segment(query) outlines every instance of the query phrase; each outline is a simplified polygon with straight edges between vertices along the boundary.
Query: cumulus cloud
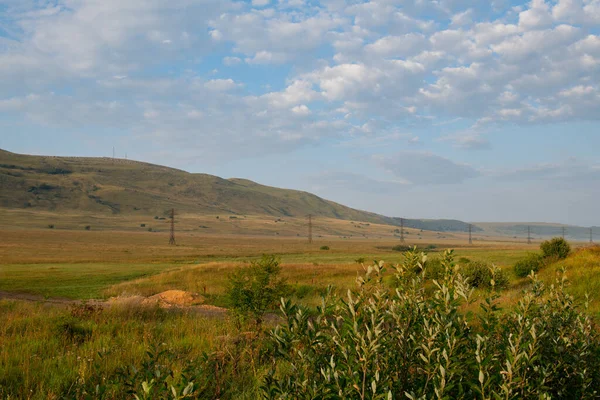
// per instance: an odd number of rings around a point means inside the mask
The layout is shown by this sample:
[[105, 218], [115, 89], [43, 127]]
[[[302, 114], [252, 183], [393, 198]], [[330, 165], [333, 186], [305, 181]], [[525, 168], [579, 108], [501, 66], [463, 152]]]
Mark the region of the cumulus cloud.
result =
[[233, 89], [239, 86], [239, 84], [237, 84], [231, 79], [214, 79], [206, 82], [204, 85], [207, 89], [217, 91], [228, 91]]
[[[600, 104], [600, 37], [597, 30], [600, 12], [599, 0], [532, 0], [516, 10], [503, 1], [490, 5], [450, 0], [431, 2], [344, 2], [268, 1], [238, 2], [207, 0], [169, 3], [138, 0], [61, 0], [48, 4], [30, 1], [5, 3], [4, 38], [0, 39], [0, 111], [38, 123], [57, 123], [44, 108], [51, 102], [83, 111], [98, 108], [98, 116], [86, 120], [103, 122], [107, 112], [115, 113], [112, 124], [122, 122], [121, 131], [143, 132], [148, 119], [190, 144], [203, 135], [196, 122], [200, 119], [234, 143], [270, 135], [289, 150], [333, 136], [338, 143], [367, 141], [409, 144], [409, 138], [389, 139], [398, 133], [435, 126], [441, 130], [432, 143], [447, 143], [463, 149], [489, 148], [491, 135], [480, 134], [502, 126], [598, 120]], [[472, 128], [452, 135], [439, 121], [472, 121]], [[62, 124], [83, 127], [87, 121], [74, 115]], [[101, 105], [119, 104], [114, 110]], [[255, 71], [261, 82], [253, 82]]]

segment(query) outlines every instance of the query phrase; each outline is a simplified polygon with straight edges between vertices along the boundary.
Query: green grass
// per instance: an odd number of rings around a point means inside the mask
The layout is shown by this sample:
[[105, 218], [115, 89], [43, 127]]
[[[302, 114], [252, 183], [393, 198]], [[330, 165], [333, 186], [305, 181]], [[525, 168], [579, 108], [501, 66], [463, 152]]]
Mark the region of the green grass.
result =
[[[182, 366], [201, 358], [203, 353], [225, 348], [235, 329], [232, 323], [226, 319], [207, 318], [183, 312], [167, 312], [157, 309], [124, 305], [112, 307], [82, 318], [73, 317], [68, 309], [40, 304], [0, 300], [0, 344], [0, 398], [39, 399], [81, 398], [84, 390], [93, 391], [98, 384], [102, 385], [115, 380], [119, 369], [131, 366], [140, 367], [146, 351], [156, 345], [169, 351], [175, 358], [164, 361], [166, 367], [175, 371], [181, 371]], [[256, 384], [251, 381], [247, 386], [241, 385], [232, 389], [234, 394], [228, 398], [254, 399]], [[67, 334], [63, 327], [65, 323], [75, 324], [89, 334], [81, 340], [75, 340]], [[106, 399], [125, 399], [123, 384], [109, 384]], [[258, 377], [236, 380], [236, 384], [247, 382]]]
[[116, 264], [91, 263], [87, 264], [33, 264], [1, 265], [0, 270], [0, 290], [37, 294], [47, 297], [61, 297], [73, 299], [88, 299], [101, 298], [104, 290], [108, 287], [117, 283], [155, 274], [172, 267], [167, 264]]
[[[0, 266], [0, 290], [37, 294], [47, 297], [61, 297], [73, 299], [89, 299], [106, 297], [107, 292], [113, 295], [118, 294], [117, 289], [109, 290], [112, 286], [125, 282], [136, 281], [136, 294], [154, 294], [164, 289], [175, 288], [203, 293], [206, 285], [212, 294], [221, 294], [226, 280], [226, 271], [259, 258], [259, 256], [199, 256], [196, 260], [159, 263], [104, 263], [100, 262], [80, 263], [6, 264]], [[344, 289], [353, 284], [356, 274], [363, 269], [353, 260], [364, 257], [366, 265], [375, 260], [383, 260], [391, 264], [402, 262], [402, 254], [398, 252], [384, 252], [368, 254], [336, 252], [334, 247], [331, 251], [311, 254], [297, 253], [280, 255], [285, 275], [292, 285], [305, 284], [316, 285], [321, 288], [331, 284]], [[527, 250], [500, 250], [460, 249], [455, 252], [457, 258], [466, 257], [473, 260], [490, 262], [509, 269], [518, 259], [526, 254]], [[221, 263], [228, 265], [223, 271], [216, 270], [212, 267], [202, 268], [202, 264]], [[291, 264], [296, 265], [301, 264], [302, 268], [296, 270], [285, 267]], [[158, 287], [154, 287], [156, 279], [151, 278], [157, 274], [161, 283]], [[437, 257], [437, 253], [430, 253], [430, 257]], [[133, 285], [124, 285], [131, 289]]]

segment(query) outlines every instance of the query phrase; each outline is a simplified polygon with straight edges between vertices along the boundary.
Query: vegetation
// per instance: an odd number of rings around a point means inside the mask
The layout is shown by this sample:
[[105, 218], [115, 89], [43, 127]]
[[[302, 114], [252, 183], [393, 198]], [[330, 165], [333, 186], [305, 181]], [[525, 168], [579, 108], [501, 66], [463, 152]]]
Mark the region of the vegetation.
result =
[[[393, 398], [402, 398], [400, 377], [413, 383], [409, 395], [432, 397], [440, 378], [439, 361], [446, 372], [446, 394], [451, 398], [460, 398], [456, 391], [464, 390], [463, 398], [483, 398], [471, 385], [478, 384], [477, 335], [485, 339], [480, 346], [487, 398], [494, 398], [493, 392], [507, 397], [502, 388], [512, 342], [522, 355], [514, 357], [515, 378], [509, 398], [520, 398], [524, 386], [527, 398], [533, 397], [535, 387], [558, 399], [566, 391], [584, 399], [586, 388], [597, 387], [596, 365], [587, 362], [597, 349], [596, 327], [587, 314], [600, 319], [600, 301], [590, 297], [588, 312], [585, 308], [586, 293], [600, 293], [600, 251], [596, 248], [577, 249], [564, 260], [547, 262], [536, 279], [514, 279], [506, 272], [527, 253], [528, 246], [496, 244], [455, 250], [456, 266], [442, 252], [426, 256], [415, 250], [402, 254], [391, 250], [393, 240], [327, 240], [333, 249], [325, 252], [307, 244], [305, 239], [193, 236], [181, 232], [177, 247], [167, 245], [168, 234], [129, 233], [97, 229], [81, 234], [81, 222], [74, 231], [65, 230], [61, 219], [60, 230], [0, 230], [0, 291], [20, 297], [24, 291], [52, 298], [49, 304], [0, 299], [0, 398], [155, 398], [248, 399], [285, 397], [277, 388], [285, 388], [289, 379], [302, 382], [291, 363], [318, 371], [310, 357], [328, 358], [323, 371], [338, 375], [346, 393], [352, 390], [350, 368], [360, 372], [361, 360], [355, 358], [363, 339], [368, 342], [367, 326], [378, 338], [370, 365], [380, 368], [375, 395], [388, 399], [384, 387], [392, 388]], [[230, 307], [230, 277], [240, 270], [249, 272], [252, 265], [272, 265], [269, 283], [285, 280], [288, 284], [283, 319], [273, 303], [264, 309], [258, 326], [253, 313], [248, 311], [242, 325], [237, 313], [209, 315], [201, 307], [221, 306]], [[134, 301], [136, 296], [150, 296], [173, 288], [201, 294], [203, 306], [164, 309]], [[451, 307], [439, 309], [446, 286], [450, 294], [463, 287], [469, 301], [450, 296]], [[69, 306], [62, 299], [104, 298], [122, 296], [114, 301]], [[348, 289], [357, 313], [355, 320], [366, 325], [359, 335], [350, 334], [354, 320], [348, 307]], [[282, 338], [300, 346], [315, 345], [315, 349], [304, 347], [302, 361], [280, 342]], [[585, 320], [594, 326], [587, 351], [581, 343]], [[307, 321], [290, 326], [290, 306], [302, 312]], [[422, 361], [423, 347], [415, 346], [419, 341], [431, 349], [441, 349], [431, 353], [431, 369]], [[563, 266], [567, 267], [570, 283], [555, 279]], [[410, 327], [394, 324], [399, 315], [412, 318]], [[324, 295], [327, 320], [335, 325], [320, 326]], [[319, 388], [332, 383], [316, 376], [312, 386]], [[289, 398], [307, 398], [311, 395], [290, 389]], [[390, 264], [365, 265], [365, 261], [385, 258]], [[279, 254], [271, 262], [263, 262], [262, 253]], [[443, 336], [457, 339], [456, 347], [450, 348]], [[573, 368], [577, 356], [588, 369]], [[521, 302], [532, 296], [524, 317]], [[373, 306], [381, 307], [371, 324]], [[503, 290], [500, 274], [510, 279]], [[534, 327], [537, 340], [533, 343], [530, 328]], [[446, 366], [443, 350], [449, 355], [450, 364]], [[547, 373], [548, 379], [540, 386], [541, 375]], [[356, 275], [363, 277], [357, 290]], [[536, 350], [529, 361], [529, 348]], [[426, 390], [422, 384], [431, 375]], [[565, 389], [561, 394], [556, 391], [561, 384]], [[330, 367], [333, 354], [336, 368]], [[376, 398], [370, 391], [365, 398]], [[345, 397], [361, 398], [357, 393]], [[340, 398], [336, 391], [329, 397]]]
[[257, 326], [261, 324], [265, 313], [275, 307], [279, 299], [287, 294], [288, 287], [284, 280], [279, 276], [281, 269], [279, 260], [274, 256], [264, 255], [260, 260], [251, 262], [250, 266], [240, 269], [232, 274], [229, 280], [229, 286], [227, 294], [231, 310], [236, 316], [242, 320], [252, 319]]
[[542, 253], [544, 258], [549, 258], [558, 260], [562, 260], [568, 257], [571, 251], [571, 248], [568, 242], [562, 238], [558, 237], [551, 240], [543, 242], [540, 246]]
[[524, 277], [528, 276], [532, 272], [537, 273], [542, 267], [544, 263], [544, 259], [542, 255], [533, 253], [522, 259], [518, 261], [514, 266], [514, 272], [517, 277]]
[[566, 259], [571, 252], [571, 248], [568, 242], [562, 238], [555, 238], [541, 243], [540, 248], [543, 254], [531, 254], [515, 263], [514, 268], [515, 275], [519, 277], [526, 277], [532, 272], [538, 272], [543, 267], [554, 263], [558, 261]]
[[597, 398], [600, 388], [600, 342], [596, 328], [588, 316], [576, 309], [572, 297], [565, 292], [564, 276], [548, 289], [532, 274], [532, 287], [524, 293], [517, 306], [504, 315], [499, 312], [493, 288], [483, 304], [479, 321], [472, 321], [459, 309], [472, 301], [473, 290], [454, 264], [452, 252], [447, 252], [442, 261], [445, 273], [430, 295], [425, 287], [423, 256], [409, 255], [406, 264], [395, 266], [396, 290], [390, 291], [383, 283], [385, 267], [382, 262], [369, 267], [366, 276], [358, 279], [359, 289], [348, 293], [343, 299], [332, 296], [326, 297], [314, 318], [309, 310], [286, 301], [281, 306], [286, 322], [275, 329], [271, 335], [277, 361], [267, 376], [263, 389], [267, 398], [278, 399], [348, 398], [367, 399], [424, 399], [428, 398], [481, 399]]

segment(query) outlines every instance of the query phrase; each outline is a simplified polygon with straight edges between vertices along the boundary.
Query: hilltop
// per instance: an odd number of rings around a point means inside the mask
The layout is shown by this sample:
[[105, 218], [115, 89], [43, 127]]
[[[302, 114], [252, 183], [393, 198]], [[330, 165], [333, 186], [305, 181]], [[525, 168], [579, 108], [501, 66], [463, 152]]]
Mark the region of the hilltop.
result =
[[[226, 179], [202, 173], [191, 173], [181, 170], [148, 163], [121, 159], [82, 157], [62, 157], [23, 155], [0, 150], [0, 184], [3, 189], [0, 193], [0, 207], [7, 209], [60, 213], [73, 211], [97, 215], [152, 216], [166, 217], [172, 207], [180, 213], [204, 215], [256, 215], [278, 217], [302, 218], [309, 214], [319, 217], [397, 226], [401, 224], [400, 219], [354, 209], [303, 191], [277, 188], [263, 185], [249, 180], [236, 178]], [[441, 231], [466, 231], [468, 224], [454, 220], [429, 220], [407, 219], [403, 222], [407, 228]]]

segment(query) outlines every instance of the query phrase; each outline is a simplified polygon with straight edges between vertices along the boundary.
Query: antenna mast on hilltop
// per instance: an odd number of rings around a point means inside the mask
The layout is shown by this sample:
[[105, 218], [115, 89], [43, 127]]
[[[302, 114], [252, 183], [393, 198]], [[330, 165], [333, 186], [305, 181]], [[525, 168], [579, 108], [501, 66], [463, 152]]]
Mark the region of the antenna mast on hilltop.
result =
[[470, 244], [474, 243], [472, 241], [472, 224], [469, 224], [469, 244]]
[[400, 237], [401, 243], [403, 243], [405, 242], [404, 231], [404, 218], [400, 218], [401, 228], [401, 239]]
[[532, 227], [528, 226], [528, 242], [526, 243], [530, 244], [532, 243], [531, 232], [531, 228]]
[[590, 239], [590, 243], [593, 243], [593, 228], [591, 228], [589, 229]]
[[169, 245], [176, 245], [175, 236], [175, 227], [174, 222], [175, 212], [174, 207], [171, 211], [170, 216], [171, 221], [170, 222], [171, 226], [170, 233]]
[[312, 244], [313, 240], [312, 233], [312, 227], [313, 229], [312, 222], [312, 214], [309, 214], [308, 217], [308, 243], [311, 244]]
[[563, 226], [562, 229], [562, 238], [565, 239], [566, 233], [566, 227]]

